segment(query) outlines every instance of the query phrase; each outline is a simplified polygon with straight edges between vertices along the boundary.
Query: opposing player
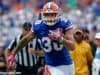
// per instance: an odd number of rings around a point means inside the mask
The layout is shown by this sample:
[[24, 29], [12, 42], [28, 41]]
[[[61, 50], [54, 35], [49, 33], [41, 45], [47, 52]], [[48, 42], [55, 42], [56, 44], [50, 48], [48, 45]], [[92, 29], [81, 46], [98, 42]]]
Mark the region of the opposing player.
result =
[[41, 21], [36, 21], [32, 28], [31, 32], [29, 32], [29, 34], [22, 39], [19, 44], [12, 53], [9, 58], [8, 61], [9, 66], [11, 66], [11, 64], [13, 64], [14, 59], [15, 61], [15, 56], [17, 52], [31, 40], [36, 37], [38, 38], [45, 55], [46, 66], [45, 67], [44, 75], [75, 75], [74, 70], [74, 66], [68, 50], [74, 50], [73, 36], [72, 31], [73, 30], [72, 27], [73, 27], [71, 23], [68, 19], [64, 19], [59, 16], [60, 12], [60, 8], [53, 2], [49, 2], [45, 4], [42, 11], [42, 15], [43, 17]]

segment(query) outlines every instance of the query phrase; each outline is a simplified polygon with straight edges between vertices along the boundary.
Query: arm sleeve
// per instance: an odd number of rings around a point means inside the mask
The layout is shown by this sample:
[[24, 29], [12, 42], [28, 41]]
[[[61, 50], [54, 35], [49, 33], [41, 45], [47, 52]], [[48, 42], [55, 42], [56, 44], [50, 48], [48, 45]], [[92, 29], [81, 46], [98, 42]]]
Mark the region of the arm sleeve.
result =
[[34, 31], [34, 25], [32, 25], [31, 30], [33, 33]]
[[63, 32], [67, 31], [68, 30], [73, 28], [72, 22], [68, 19], [64, 19], [63, 22]]
[[38, 32], [41, 26], [42, 21], [40, 20], [36, 20], [33, 24], [31, 29], [31, 33], [32, 32], [36, 35]]
[[36, 31], [38, 27], [36, 23], [33, 23], [32, 27], [31, 28], [31, 32], [35, 34], [36, 36]]

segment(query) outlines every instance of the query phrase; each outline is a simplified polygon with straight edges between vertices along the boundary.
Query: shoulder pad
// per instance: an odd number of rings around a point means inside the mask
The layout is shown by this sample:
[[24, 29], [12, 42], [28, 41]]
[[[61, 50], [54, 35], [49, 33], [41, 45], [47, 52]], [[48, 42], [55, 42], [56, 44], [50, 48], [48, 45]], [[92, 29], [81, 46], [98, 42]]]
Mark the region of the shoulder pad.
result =
[[61, 21], [66, 22], [68, 21], [68, 19], [63, 17], [61, 17]]
[[42, 20], [36, 20], [35, 23], [35, 25], [40, 24], [41, 24]]

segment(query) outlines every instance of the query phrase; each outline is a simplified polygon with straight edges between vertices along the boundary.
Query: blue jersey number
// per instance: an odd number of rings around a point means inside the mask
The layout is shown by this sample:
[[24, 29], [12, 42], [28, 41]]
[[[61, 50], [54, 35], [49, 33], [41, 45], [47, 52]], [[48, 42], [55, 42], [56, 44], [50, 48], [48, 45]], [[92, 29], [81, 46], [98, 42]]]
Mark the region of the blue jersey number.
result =
[[44, 45], [43, 48], [45, 52], [51, 52], [53, 50], [57, 51], [61, 51], [63, 48], [63, 44], [60, 44], [55, 42], [51, 42], [50, 38], [46, 37], [43, 37], [41, 41], [43, 44]]

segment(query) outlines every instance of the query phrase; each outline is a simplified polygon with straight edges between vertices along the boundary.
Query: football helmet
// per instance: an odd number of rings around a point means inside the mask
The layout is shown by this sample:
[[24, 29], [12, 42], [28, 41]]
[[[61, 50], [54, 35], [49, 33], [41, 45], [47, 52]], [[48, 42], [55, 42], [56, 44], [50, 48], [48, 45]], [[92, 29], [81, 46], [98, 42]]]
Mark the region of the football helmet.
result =
[[45, 25], [51, 26], [55, 25], [57, 23], [60, 11], [60, 9], [58, 5], [56, 3], [52, 2], [49, 2], [45, 4], [42, 11], [42, 17], [43, 21], [47, 24]]

